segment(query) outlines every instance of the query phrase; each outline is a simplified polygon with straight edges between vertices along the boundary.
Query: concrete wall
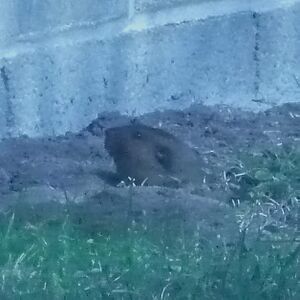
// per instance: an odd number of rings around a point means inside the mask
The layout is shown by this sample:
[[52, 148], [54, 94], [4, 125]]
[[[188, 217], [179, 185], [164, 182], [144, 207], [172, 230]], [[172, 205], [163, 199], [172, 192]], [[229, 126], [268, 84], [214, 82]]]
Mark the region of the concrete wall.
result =
[[90, 123], [101, 111], [119, 110], [123, 113], [140, 114], [158, 109], [173, 108], [182, 109], [195, 102], [210, 104], [222, 103], [253, 110], [264, 109], [271, 105], [300, 100], [300, 0], [233, 0], [168, 0], [164, 1], [152, 0], [25, 0], [0, 0], [0, 10], [2, 14], [0, 21], [0, 137], [17, 136], [24, 134], [31, 136], [56, 135], [79, 130]]

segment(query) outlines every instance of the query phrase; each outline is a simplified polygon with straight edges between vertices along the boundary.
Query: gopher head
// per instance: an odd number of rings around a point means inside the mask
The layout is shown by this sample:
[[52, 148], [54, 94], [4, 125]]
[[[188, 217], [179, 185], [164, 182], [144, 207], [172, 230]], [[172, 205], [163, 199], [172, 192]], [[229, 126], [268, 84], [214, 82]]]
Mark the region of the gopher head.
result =
[[161, 177], [167, 175], [172, 175], [175, 155], [172, 146], [176, 140], [174, 136], [162, 130], [153, 128], [147, 126], [134, 124], [133, 125], [111, 128], [106, 130], [105, 135], [105, 148], [113, 158], [116, 165], [117, 171], [124, 178], [130, 177], [135, 179], [138, 184], [148, 178], [149, 181], [153, 181], [157, 177]]
[[181, 183], [188, 182], [199, 176], [199, 171], [201, 160], [196, 152], [171, 134], [159, 129], [153, 128], [140, 124], [111, 128], [107, 129], [105, 133], [105, 147], [114, 160], [118, 174], [124, 181], [129, 177], [134, 178], [136, 183], [140, 184], [146, 180], [146, 183], [150, 185], [165, 185], [174, 187]]

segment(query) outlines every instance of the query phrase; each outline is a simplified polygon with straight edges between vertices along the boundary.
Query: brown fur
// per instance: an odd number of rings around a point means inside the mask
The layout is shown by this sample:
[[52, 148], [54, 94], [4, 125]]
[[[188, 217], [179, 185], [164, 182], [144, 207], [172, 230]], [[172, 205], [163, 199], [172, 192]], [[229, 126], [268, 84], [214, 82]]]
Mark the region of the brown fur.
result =
[[136, 124], [132, 125], [112, 128], [107, 129], [105, 133], [105, 148], [113, 158], [117, 169], [117, 172], [121, 179], [126, 180], [130, 177], [135, 179], [135, 184], [140, 184], [144, 181], [149, 185], [179, 186], [184, 183], [203, 180], [204, 173], [201, 169], [203, 162], [199, 156], [199, 154], [174, 136], [162, 130], [149, 127], [144, 125]]

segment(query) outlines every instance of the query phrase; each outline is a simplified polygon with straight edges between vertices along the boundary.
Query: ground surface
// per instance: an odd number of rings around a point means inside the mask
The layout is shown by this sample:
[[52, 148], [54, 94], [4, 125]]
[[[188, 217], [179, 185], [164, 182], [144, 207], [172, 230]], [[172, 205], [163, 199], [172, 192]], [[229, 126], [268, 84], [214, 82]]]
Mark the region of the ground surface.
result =
[[[300, 142], [300, 104], [288, 104], [260, 113], [246, 112], [225, 107], [209, 107], [197, 105], [183, 111], [167, 111], [148, 114], [138, 118], [138, 121], [150, 126], [162, 128], [176, 136], [198, 151], [203, 156], [210, 173], [215, 174], [215, 181], [209, 186], [190, 186], [180, 189], [171, 189], [155, 187], [112, 187], [99, 176], [100, 171], [114, 171], [114, 164], [104, 148], [104, 129], [136, 121], [134, 117], [127, 117], [116, 114], [102, 114], [84, 130], [76, 135], [71, 133], [58, 137], [33, 139], [25, 137], [3, 140], [0, 144], [0, 187], [2, 212], [17, 206], [20, 216], [31, 218], [42, 218], [46, 215], [63, 213], [66, 205], [71, 209], [75, 221], [86, 224], [88, 229], [114, 225], [128, 223], [128, 216], [134, 216], [135, 221], [139, 220], [160, 226], [161, 220], [181, 218], [185, 227], [197, 225], [206, 233], [216, 236], [224, 236], [226, 240], [232, 239], [231, 234], [237, 226], [235, 215], [227, 205], [230, 201], [231, 191], [227, 188], [224, 174], [234, 166], [239, 153], [247, 152], [251, 153], [268, 149], [281, 148], [291, 144], [299, 148]], [[23, 203], [30, 203], [30, 206], [23, 207]]]

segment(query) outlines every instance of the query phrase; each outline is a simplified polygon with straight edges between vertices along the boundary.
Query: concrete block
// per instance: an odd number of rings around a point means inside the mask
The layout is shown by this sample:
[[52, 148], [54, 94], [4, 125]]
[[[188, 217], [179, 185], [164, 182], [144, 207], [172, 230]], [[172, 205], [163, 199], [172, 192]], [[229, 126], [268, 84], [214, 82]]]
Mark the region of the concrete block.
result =
[[[9, 42], [4, 36], [5, 43], [0, 45], [0, 137], [25, 135], [38, 136], [63, 134], [69, 131], [77, 131], [86, 126], [101, 112], [116, 110], [126, 114], [137, 115], [156, 110], [184, 108], [195, 102], [203, 102], [207, 104], [226, 104], [256, 110], [289, 101], [299, 101], [300, 80], [299, 65], [299, 26], [300, 0], [276, 0], [262, 4], [259, 0], [247, 1], [217, 1], [193, 2], [167, 1], [162, 3], [172, 6], [160, 8], [158, 1], [101, 1], [103, 10], [97, 10], [99, 3], [95, 0], [90, 0], [83, 5], [79, 0], [74, 2], [56, 0], [50, 5], [47, 1], [42, 4], [35, 1], [22, 2], [17, 1], [8, 3], [0, 0], [0, 6], [13, 14], [5, 14], [0, 23], [0, 31], [11, 34]], [[58, 24], [59, 30], [74, 21], [75, 26], [57, 33], [53, 28]], [[135, 13], [133, 8], [145, 4], [145, 13]], [[46, 2], [53, 8], [46, 14]], [[18, 3], [26, 13], [21, 17], [21, 8], [16, 9]], [[19, 11], [18, 23], [25, 26], [14, 26]], [[57, 16], [61, 9], [65, 17]], [[157, 6], [153, 11], [147, 4]], [[63, 9], [69, 3], [70, 11]]]
[[162, 9], [191, 4], [197, 4], [220, 1], [218, 0], [163, 0], [165, 1], [157, 0], [136, 0], [134, 6], [135, 4], [135, 10], [140, 13], [140, 12], [155, 11]]
[[12, 1], [0, 0], [1, 21], [0, 22], [0, 44], [8, 44], [14, 41], [25, 41], [40, 35], [42, 36], [50, 32], [55, 33], [66, 30], [72, 27], [88, 26], [94, 23], [100, 23], [126, 16], [128, 11], [128, 5], [126, 0], [85, 0], [84, 3], [80, 0], [45, 0], [41, 1], [31, 0], [20, 0]]
[[271, 104], [280, 104], [286, 102], [291, 102], [300, 101], [300, 12], [300, 3], [289, 10], [277, 10], [266, 14], [258, 15], [259, 37], [257, 42], [258, 50], [258, 64], [259, 68], [258, 89], [258, 98]]

